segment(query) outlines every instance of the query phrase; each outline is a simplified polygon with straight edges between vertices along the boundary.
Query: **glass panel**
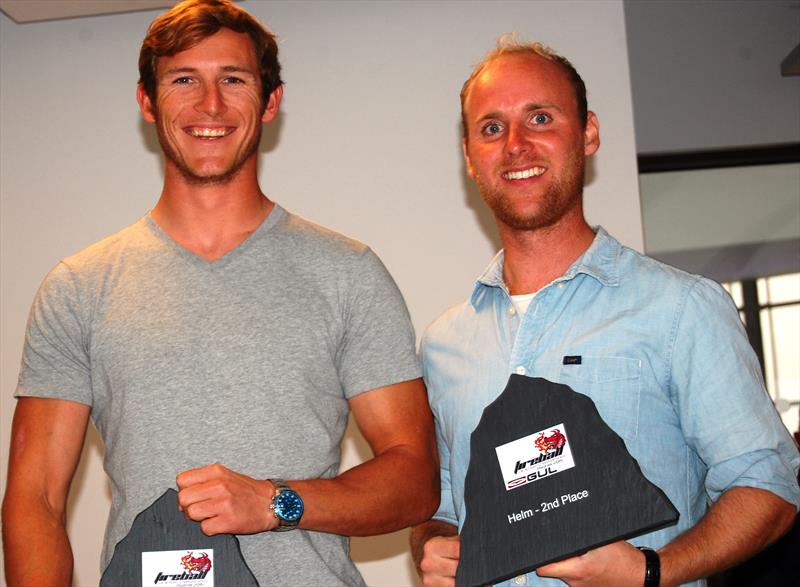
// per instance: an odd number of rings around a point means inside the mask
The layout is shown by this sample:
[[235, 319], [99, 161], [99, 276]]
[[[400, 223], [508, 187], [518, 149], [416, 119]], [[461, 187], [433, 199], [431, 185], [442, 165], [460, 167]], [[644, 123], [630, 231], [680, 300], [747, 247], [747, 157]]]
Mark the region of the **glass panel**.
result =
[[769, 303], [769, 293], [767, 285], [767, 278], [761, 278], [756, 281], [757, 290], [757, 294], [758, 300], [760, 304], [764, 305]]
[[773, 348], [772, 322], [770, 318], [770, 310], [762, 310], [760, 313], [760, 318], [762, 334], [762, 340], [764, 359], [764, 376], [767, 389], [774, 401], [776, 395], [775, 372], [774, 364], [775, 354]]
[[741, 309], [743, 305], [743, 298], [741, 282], [730, 282], [721, 284], [726, 291], [730, 294], [737, 308]]
[[800, 301], [800, 273], [781, 275], [759, 279], [757, 283], [759, 300], [759, 304], [774, 304]]
[[761, 311], [761, 319], [763, 338], [767, 387], [787, 427], [792, 432], [798, 430], [798, 412], [797, 407], [800, 402], [800, 363], [797, 359], [800, 355], [800, 303]]

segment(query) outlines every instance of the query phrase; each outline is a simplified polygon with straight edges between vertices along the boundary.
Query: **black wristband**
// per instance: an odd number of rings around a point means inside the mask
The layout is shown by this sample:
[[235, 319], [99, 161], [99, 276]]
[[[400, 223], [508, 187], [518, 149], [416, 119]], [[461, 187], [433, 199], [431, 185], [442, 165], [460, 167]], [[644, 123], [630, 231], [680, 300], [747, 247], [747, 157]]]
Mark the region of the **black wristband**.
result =
[[660, 559], [658, 553], [654, 550], [647, 547], [636, 547], [641, 551], [642, 551], [645, 557], [646, 566], [644, 582], [644, 587], [660, 587]]

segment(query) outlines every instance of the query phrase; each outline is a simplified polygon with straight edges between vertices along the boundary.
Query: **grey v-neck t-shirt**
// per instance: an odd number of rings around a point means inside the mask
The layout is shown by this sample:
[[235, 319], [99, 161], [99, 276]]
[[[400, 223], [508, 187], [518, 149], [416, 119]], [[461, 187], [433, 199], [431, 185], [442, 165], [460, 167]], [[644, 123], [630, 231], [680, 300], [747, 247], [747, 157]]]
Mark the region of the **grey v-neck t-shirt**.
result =
[[[149, 215], [124, 230], [60, 262], [44, 280], [31, 310], [16, 395], [65, 399], [90, 405], [94, 422], [105, 443], [104, 467], [112, 482], [112, 502], [100, 566], [106, 568], [116, 544], [128, 532], [135, 516], [174, 484], [178, 472], [216, 462], [255, 478], [333, 478], [339, 471], [341, 441], [349, 414], [348, 399], [362, 392], [420, 377], [413, 330], [401, 293], [376, 255], [366, 246], [289, 213], [276, 205], [260, 227], [234, 250], [212, 264], [190, 252], [167, 236]], [[349, 539], [334, 534], [297, 530], [290, 532], [239, 536], [243, 554], [261, 585], [360, 585], [364, 582], [349, 557]]]

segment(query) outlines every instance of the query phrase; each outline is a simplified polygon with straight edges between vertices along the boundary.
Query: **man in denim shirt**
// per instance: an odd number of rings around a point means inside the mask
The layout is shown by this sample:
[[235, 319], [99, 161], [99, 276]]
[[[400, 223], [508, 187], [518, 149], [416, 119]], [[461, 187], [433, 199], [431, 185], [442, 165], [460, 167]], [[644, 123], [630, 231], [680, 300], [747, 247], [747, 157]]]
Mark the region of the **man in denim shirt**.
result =
[[[614, 587], [701, 584], [703, 578], [747, 558], [781, 536], [792, 525], [800, 498], [796, 479], [800, 456], [764, 390], [760, 370], [730, 298], [715, 282], [671, 268], [622, 246], [601, 228], [594, 229], [585, 222], [582, 206], [584, 161], [600, 147], [597, 116], [587, 110], [584, 83], [568, 61], [540, 45], [500, 44], [474, 71], [461, 92], [465, 160], [469, 172], [493, 212], [504, 247], [481, 276], [469, 299], [435, 321], [421, 341], [425, 377], [436, 421], [441, 460], [442, 502], [433, 519], [415, 528], [411, 545], [425, 585], [452, 585], [459, 557], [458, 532], [465, 520], [464, 483], [470, 456], [470, 436], [485, 409], [502, 391], [512, 372], [551, 380], [592, 398], [604, 420], [621, 436], [646, 477], [664, 490], [681, 514], [677, 525], [630, 540], [614, 543], [507, 581], [507, 585], [605, 585]], [[658, 550], [646, 556], [635, 545]], [[580, 355], [580, 362], [562, 360]]]

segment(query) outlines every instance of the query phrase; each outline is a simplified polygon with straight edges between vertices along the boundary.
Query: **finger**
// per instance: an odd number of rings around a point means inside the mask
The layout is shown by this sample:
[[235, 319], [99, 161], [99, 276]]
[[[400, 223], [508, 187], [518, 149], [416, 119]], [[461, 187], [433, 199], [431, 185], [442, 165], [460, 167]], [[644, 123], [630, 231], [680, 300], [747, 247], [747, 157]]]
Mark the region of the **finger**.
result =
[[422, 587], [455, 587], [455, 579], [451, 577], [446, 577], [435, 575], [426, 575], [428, 574], [422, 576]]
[[195, 504], [213, 501], [218, 502], [224, 502], [230, 495], [226, 488], [221, 484], [214, 481], [211, 481], [190, 486], [178, 492], [178, 501], [179, 507], [185, 510]]
[[542, 577], [568, 577], [572, 575], [576, 564], [578, 564], [577, 557], [576, 557], [542, 566], [536, 569], [536, 574]]
[[440, 573], [447, 577], [455, 577], [457, 572], [458, 560], [442, 558], [440, 565], [442, 572]]
[[203, 533], [208, 536], [212, 536], [218, 534], [225, 533], [224, 523], [217, 517], [212, 517], [204, 520], [199, 524]]
[[191, 505], [206, 500], [210, 498], [207, 488], [202, 485], [193, 485], [178, 491], [178, 503], [179, 507], [182, 511], [186, 512]]
[[212, 500], [223, 501], [230, 500], [233, 494], [233, 488], [230, 483], [223, 479], [215, 477], [207, 480], [190, 485], [178, 492], [178, 499], [179, 505], [185, 508], [192, 504], [208, 500]]
[[180, 490], [197, 484], [204, 483], [210, 480], [218, 478], [224, 475], [228, 471], [225, 467], [217, 463], [201, 467], [187, 470], [177, 475], [176, 479], [176, 483]]
[[196, 521], [200, 521], [217, 516], [220, 513], [212, 500], [204, 500], [190, 505], [185, 508], [185, 513], [188, 518]]
[[458, 536], [454, 536], [452, 537], [448, 537], [443, 541], [442, 546], [441, 556], [459, 561], [460, 555], [460, 540]]
[[206, 476], [203, 472], [204, 467], [191, 469], [179, 473], [176, 477], [176, 483], [179, 489], [184, 489], [205, 481]]
[[453, 559], [440, 557], [441, 556], [425, 556], [420, 562], [420, 570], [424, 573], [440, 576], [449, 577], [455, 577], [458, 565], [458, 561]]
[[427, 555], [442, 557], [458, 560], [460, 556], [460, 540], [458, 536], [450, 537], [435, 537], [431, 539], [425, 544], [423, 552]]
[[459, 559], [460, 551], [460, 540], [456, 537], [437, 537], [428, 541], [425, 545], [423, 551], [423, 557], [420, 563], [420, 570], [426, 573], [442, 577], [455, 577]]

